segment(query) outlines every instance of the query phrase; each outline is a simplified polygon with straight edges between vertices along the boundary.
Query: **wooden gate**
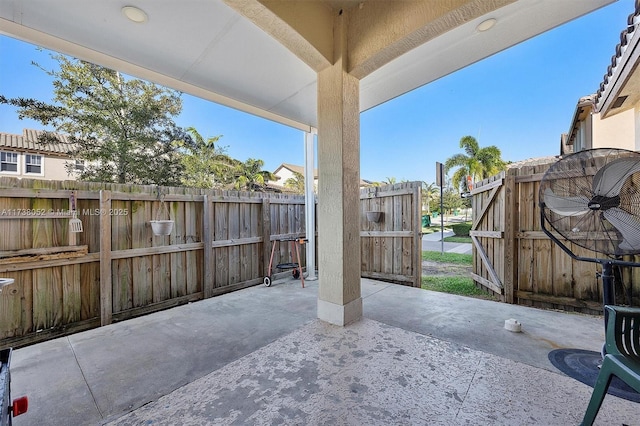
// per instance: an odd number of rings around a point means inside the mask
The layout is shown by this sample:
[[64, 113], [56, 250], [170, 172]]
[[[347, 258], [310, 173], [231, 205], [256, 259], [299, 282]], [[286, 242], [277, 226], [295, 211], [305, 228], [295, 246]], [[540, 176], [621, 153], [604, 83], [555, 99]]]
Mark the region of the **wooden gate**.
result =
[[409, 182], [379, 187], [374, 187], [361, 190], [361, 273], [363, 277], [386, 281], [394, 282], [415, 287], [421, 287], [421, 254], [422, 246], [421, 239], [422, 235], [421, 220], [421, 182]]
[[[596, 314], [602, 313], [602, 283], [599, 277], [600, 269], [599, 264], [574, 260], [557, 245], [553, 243], [540, 227], [539, 187], [544, 174], [557, 159], [547, 158], [530, 161], [511, 168], [506, 172], [477, 183], [473, 191], [474, 221], [471, 233], [474, 244], [474, 266], [473, 277], [476, 283], [499, 294], [505, 302], [537, 307]], [[622, 279], [616, 291], [616, 303], [637, 306], [640, 302], [640, 268], [621, 268]], [[603, 256], [567, 241], [563, 241], [575, 255], [590, 258], [597, 258]], [[625, 260], [639, 261], [638, 257], [627, 256]]]
[[504, 216], [504, 210], [506, 191], [504, 184], [506, 174], [502, 173], [476, 184], [472, 192], [473, 202], [472, 227], [470, 233], [474, 248], [474, 271], [472, 275], [475, 282], [501, 296], [502, 300], [512, 303], [512, 295], [509, 288], [505, 288], [505, 278], [510, 279], [511, 277], [505, 277], [506, 269], [503, 264], [507, 250], [513, 251], [513, 249], [507, 246], [504, 238], [506, 223]]

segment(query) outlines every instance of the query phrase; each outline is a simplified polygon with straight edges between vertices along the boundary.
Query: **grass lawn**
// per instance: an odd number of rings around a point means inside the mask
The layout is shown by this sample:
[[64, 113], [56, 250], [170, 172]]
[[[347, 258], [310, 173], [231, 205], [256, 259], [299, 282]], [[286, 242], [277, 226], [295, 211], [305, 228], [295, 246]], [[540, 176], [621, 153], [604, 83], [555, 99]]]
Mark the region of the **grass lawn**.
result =
[[444, 276], [440, 277], [436, 276], [428, 277], [422, 276], [421, 288], [427, 290], [442, 292], [464, 296], [479, 297], [494, 300], [497, 298], [479, 289], [475, 286], [473, 281], [470, 277], [456, 276]]
[[473, 256], [469, 254], [449, 253], [447, 252], [443, 253], [435, 251], [422, 251], [422, 259], [435, 262], [450, 263], [465, 265], [472, 265], [473, 261]]
[[[421, 288], [427, 290], [435, 291], [490, 300], [499, 300], [499, 298], [491, 294], [476, 287], [472, 278], [466, 275], [447, 275], [445, 276], [435, 275], [433, 276], [423, 276], [421, 280]], [[467, 266], [471, 266], [473, 261], [473, 256], [468, 254], [448, 253], [443, 253], [431, 251], [422, 251], [422, 259], [426, 261]]]
[[470, 237], [462, 236], [449, 236], [451, 237], [446, 237], [444, 238], [444, 242], [461, 243], [472, 243], [472, 241]]

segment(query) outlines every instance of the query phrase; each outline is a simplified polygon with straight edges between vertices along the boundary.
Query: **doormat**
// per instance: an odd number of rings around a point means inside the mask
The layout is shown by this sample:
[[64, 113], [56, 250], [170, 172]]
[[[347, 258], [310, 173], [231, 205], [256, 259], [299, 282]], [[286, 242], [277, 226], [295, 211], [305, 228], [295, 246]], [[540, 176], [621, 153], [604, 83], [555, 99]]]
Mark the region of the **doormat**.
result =
[[[589, 386], [594, 387], [600, 369], [598, 368], [602, 361], [601, 353], [578, 349], [558, 349], [550, 352], [548, 356], [549, 360], [554, 366], [567, 375]], [[634, 402], [640, 402], [640, 394], [621, 380], [614, 376], [608, 389], [609, 394]]]

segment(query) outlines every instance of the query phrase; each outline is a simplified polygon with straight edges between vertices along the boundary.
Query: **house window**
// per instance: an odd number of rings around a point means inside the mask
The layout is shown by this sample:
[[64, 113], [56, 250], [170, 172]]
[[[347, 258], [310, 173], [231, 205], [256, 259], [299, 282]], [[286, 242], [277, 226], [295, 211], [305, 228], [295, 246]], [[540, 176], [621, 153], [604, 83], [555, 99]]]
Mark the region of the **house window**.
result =
[[25, 174], [42, 174], [42, 156], [40, 155], [27, 154], [25, 157]]
[[18, 154], [14, 152], [0, 152], [0, 172], [7, 172], [18, 173]]
[[76, 171], [77, 171], [81, 172], [85, 170], [85, 164], [84, 160], [75, 160], [74, 169]]

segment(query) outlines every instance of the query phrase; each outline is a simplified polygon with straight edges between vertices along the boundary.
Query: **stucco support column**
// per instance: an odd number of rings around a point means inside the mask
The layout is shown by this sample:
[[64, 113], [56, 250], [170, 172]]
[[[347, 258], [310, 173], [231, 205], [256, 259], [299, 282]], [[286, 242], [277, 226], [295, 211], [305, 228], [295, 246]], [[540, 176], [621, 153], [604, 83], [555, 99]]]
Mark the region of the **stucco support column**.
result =
[[318, 161], [319, 179], [318, 210], [319, 266], [318, 319], [342, 326], [358, 320], [362, 315], [362, 304], [360, 284], [360, 267], [359, 184], [360, 179], [359, 166], [360, 159], [359, 146], [359, 81], [347, 73], [347, 34], [346, 27], [347, 17], [345, 13], [336, 17], [334, 28], [334, 64], [318, 73]]

